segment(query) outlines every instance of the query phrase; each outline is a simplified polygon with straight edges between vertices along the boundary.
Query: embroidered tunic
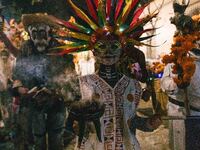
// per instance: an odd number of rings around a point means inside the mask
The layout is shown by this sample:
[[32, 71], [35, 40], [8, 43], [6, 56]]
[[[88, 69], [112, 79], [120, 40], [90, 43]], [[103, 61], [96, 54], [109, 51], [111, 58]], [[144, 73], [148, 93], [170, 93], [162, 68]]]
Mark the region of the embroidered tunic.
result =
[[[105, 110], [104, 114], [101, 119], [101, 128], [102, 144], [97, 139], [96, 134], [90, 134], [88, 139], [84, 140], [86, 141], [82, 143], [81, 149], [85, 149], [90, 150], [88, 149], [103, 150], [130, 150], [134, 149], [139, 150], [139, 144], [136, 139], [134, 135], [130, 130], [127, 124], [128, 119], [133, 118], [135, 115], [136, 108], [139, 102], [141, 94], [141, 88], [139, 82], [133, 79], [131, 79], [124, 75], [116, 84], [114, 88], [113, 88], [101, 78], [97, 75], [93, 74], [81, 77], [80, 80], [82, 99], [91, 99], [92, 95], [96, 93], [100, 95], [100, 100], [104, 102], [105, 106]], [[128, 94], [133, 94], [134, 99], [129, 101], [127, 98]]]

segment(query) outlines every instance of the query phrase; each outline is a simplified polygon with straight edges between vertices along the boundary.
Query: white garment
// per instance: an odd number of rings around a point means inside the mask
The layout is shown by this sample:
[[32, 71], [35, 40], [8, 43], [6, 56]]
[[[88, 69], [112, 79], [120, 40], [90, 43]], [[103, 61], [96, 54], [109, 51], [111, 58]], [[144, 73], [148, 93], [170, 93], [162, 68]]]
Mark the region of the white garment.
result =
[[[173, 77], [177, 76], [176, 75], [172, 73], [172, 64], [169, 64], [165, 67], [163, 76], [161, 80], [161, 87], [165, 93], [166, 92], [168, 95], [168, 96], [178, 101], [183, 102], [184, 102], [185, 96], [183, 89], [179, 89], [176, 85], [177, 84], [173, 81]], [[191, 80], [190, 84], [187, 89], [188, 91], [188, 96], [190, 104], [191, 105], [196, 108], [200, 109], [200, 61], [196, 61], [195, 63], [196, 65], [196, 69], [194, 74]]]
[[[135, 115], [136, 108], [141, 96], [141, 88], [139, 82], [133, 79], [127, 78], [129, 77], [124, 76], [118, 81], [114, 88], [113, 88], [97, 75], [93, 74], [91, 75], [84, 76], [80, 78], [81, 91], [82, 95], [82, 99], [90, 99], [94, 93], [100, 95], [100, 99], [106, 105], [104, 115], [100, 118], [101, 126], [102, 144], [97, 139], [96, 134], [91, 134], [84, 144], [82, 143], [81, 149], [90, 150], [131, 150], [135, 149], [136, 150], [140, 150], [140, 146], [136, 138], [129, 128], [127, 123], [128, 119], [133, 118]], [[134, 99], [131, 103], [127, 98], [127, 94], [132, 94]]]

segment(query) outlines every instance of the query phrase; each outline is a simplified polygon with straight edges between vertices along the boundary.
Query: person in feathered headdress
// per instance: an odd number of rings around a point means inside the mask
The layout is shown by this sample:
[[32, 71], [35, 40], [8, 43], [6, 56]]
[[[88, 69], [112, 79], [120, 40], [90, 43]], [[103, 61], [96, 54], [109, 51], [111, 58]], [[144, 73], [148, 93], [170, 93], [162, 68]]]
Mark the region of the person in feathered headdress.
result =
[[[61, 54], [59, 55], [77, 52], [92, 50], [93, 53], [96, 59], [96, 63], [99, 65], [98, 70], [95, 74], [87, 75], [80, 78], [80, 84], [82, 95], [82, 101], [86, 100], [86, 103], [76, 104], [71, 111], [71, 119], [77, 119], [79, 123], [79, 139], [77, 143], [78, 148], [83, 149], [96, 149], [94, 150], [103, 149], [128, 149], [141, 149], [134, 133], [135, 126], [145, 130], [151, 131], [161, 125], [158, 116], [150, 119], [141, 119], [135, 115], [136, 109], [140, 100], [141, 94], [141, 88], [137, 79], [131, 79], [118, 70], [117, 65], [123, 65], [123, 59], [128, 59], [131, 53], [135, 53], [134, 49], [128, 48], [128, 45], [144, 46], [151, 46], [142, 42], [142, 41], [153, 36], [143, 37], [139, 37], [144, 33], [155, 29], [143, 29], [144, 25], [155, 17], [157, 13], [153, 13], [143, 18], [139, 18], [145, 8], [149, 3], [142, 4], [137, 0], [132, 0], [128, 1], [122, 0], [117, 1], [113, 0], [94, 0], [96, 1], [86, 0], [87, 10], [87, 14], [74, 4], [72, 0], [68, 0], [75, 13], [76, 23], [57, 19], [56, 21], [61, 25], [65, 26], [69, 31], [67, 37], [70, 43], [64, 46], [58, 48], [65, 49], [61, 52], [57, 54]], [[84, 135], [85, 121], [94, 123], [96, 129], [97, 135], [94, 132]], [[99, 107], [89, 101], [94, 101], [94, 97], [98, 97], [98, 99], [105, 107], [105, 111], [102, 107]], [[95, 112], [96, 108], [100, 114], [104, 111], [103, 116], [101, 115], [96, 116]], [[126, 67], [130, 67], [133, 62], [131, 60]], [[84, 114], [87, 112], [92, 112], [92, 114]], [[135, 70], [141, 70], [137, 66]]]

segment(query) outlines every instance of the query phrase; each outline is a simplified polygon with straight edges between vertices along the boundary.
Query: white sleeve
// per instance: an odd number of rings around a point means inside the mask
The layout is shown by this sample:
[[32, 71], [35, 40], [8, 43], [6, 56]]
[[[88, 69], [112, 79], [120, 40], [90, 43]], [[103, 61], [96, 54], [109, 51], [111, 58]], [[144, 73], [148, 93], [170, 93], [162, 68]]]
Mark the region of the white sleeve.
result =
[[178, 88], [176, 83], [175, 83], [173, 78], [177, 76], [176, 75], [172, 73], [172, 66], [173, 66], [172, 64], [168, 64], [165, 68], [164, 70], [163, 77], [161, 79], [161, 89], [168, 94], [174, 94], [178, 92]]
[[[167, 77], [172, 77], [172, 78], [176, 76], [176, 75], [172, 73], [172, 69], [173, 65], [171, 62], [171, 64], [167, 64], [164, 69], [163, 77], [161, 78]], [[163, 79], [161, 79], [161, 80], [162, 80]]]
[[85, 76], [80, 77], [79, 81], [80, 85], [81, 94], [82, 98], [80, 99], [84, 100], [88, 100], [92, 99], [92, 94], [93, 96], [94, 91], [92, 87], [91, 83], [89, 83], [90, 81], [87, 75]]

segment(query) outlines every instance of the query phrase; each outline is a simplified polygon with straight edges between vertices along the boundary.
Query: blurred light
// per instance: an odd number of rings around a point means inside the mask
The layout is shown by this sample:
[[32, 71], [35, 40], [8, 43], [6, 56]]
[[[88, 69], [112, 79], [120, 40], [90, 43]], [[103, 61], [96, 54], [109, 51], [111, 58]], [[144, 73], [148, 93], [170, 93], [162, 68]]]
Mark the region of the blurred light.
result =
[[87, 33], [90, 34], [92, 32], [89, 30], [87, 30]]
[[161, 78], [162, 76], [161, 72], [159, 75], [158, 73], [158, 78]]
[[124, 30], [123, 26], [122, 28], [121, 26], [119, 29], [120, 32], [123, 32]]

